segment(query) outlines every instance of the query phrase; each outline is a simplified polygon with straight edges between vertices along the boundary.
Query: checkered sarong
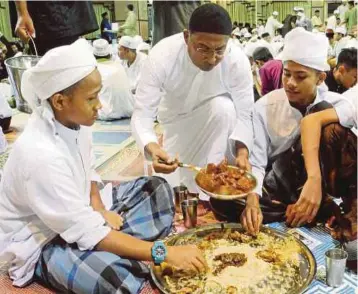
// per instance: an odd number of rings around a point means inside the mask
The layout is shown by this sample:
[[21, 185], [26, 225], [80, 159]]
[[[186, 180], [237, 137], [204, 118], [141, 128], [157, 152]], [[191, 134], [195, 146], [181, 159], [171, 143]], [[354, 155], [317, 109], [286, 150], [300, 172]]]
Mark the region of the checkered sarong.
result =
[[[75, 244], [68, 244], [59, 237], [44, 247], [35, 271], [35, 277], [49, 287], [55, 288], [56, 292], [77, 293], [128, 293], [132, 294], [138, 292], [149, 273], [148, 267], [142, 262], [123, 258], [111, 253], [100, 251], [80, 251]], [[121, 231], [143, 240], [153, 240], [167, 236], [171, 232], [174, 214], [173, 193], [171, 188], [163, 179], [156, 177], [140, 178], [134, 181], [123, 184], [113, 190], [113, 197], [114, 203], [111, 210], [122, 214], [124, 221]]]

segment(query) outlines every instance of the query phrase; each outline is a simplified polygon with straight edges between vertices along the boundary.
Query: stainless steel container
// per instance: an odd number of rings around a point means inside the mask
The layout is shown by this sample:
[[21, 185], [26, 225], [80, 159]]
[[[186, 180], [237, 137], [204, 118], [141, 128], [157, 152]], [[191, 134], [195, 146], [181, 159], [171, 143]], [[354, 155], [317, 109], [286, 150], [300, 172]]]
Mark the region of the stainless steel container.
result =
[[5, 60], [5, 63], [11, 84], [13, 88], [15, 96], [17, 108], [20, 111], [28, 113], [31, 113], [31, 109], [21, 93], [21, 82], [22, 76], [25, 70], [34, 66], [37, 64], [41, 57], [30, 55], [21, 55], [23, 56], [13, 57]]
[[192, 200], [185, 200], [181, 202], [181, 206], [183, 215], [184, 225], [187, 228], [192, 228], [196, 227], [197, 221], [197, 212], [198, 200], [194, 199], [190, 199]]
[[188, 191], [187, 187], [183, 186], [177, 186], [173, 188], [175, 197], [175, 208], [177, 213], [180, 213], [181, 211], [181, 203], [185, 200], [187, 200], [188, 195]]
[[348, 254], [343, 249], [335, 248], [336, 249], [331, 249], [326, 252], [325, 254], [326, 258], [326, 281], [328, 286], [334, 287], [338, 287], [342, 285], [343, 284], [344, 276]]

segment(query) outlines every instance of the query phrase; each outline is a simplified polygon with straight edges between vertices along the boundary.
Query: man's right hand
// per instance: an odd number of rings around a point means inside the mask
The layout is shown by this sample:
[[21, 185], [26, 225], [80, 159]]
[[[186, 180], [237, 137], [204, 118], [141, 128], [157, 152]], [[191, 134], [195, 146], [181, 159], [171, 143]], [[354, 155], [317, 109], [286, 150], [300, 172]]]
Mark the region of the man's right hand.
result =
[[178, 167], [178, 161], [177, 159], [173, 160], [171, 160], [168, 154], [156, 143], [150, 143], [146, 145], [145, 149], [150, 155], [152, 158], [154, 171], [158, 173], [169, 174], [175, 171]]
[[27, 14], [19, 15], [18, 18], [15, 30], [16, 35], [25, 43], [28, 43], [29, 38], [29, 34], [31, 37], [35, 37], [35, 31], [32, 19], [29, 14], [25, 13]]
[[261, 210], [259, 202], [259, 197], [256, 193], [252, 193], [247, 196], [246, 202], [246, 206], [244, 210], [241, 215], [241, 223], [243, 227], [249, 234], [254, 235], [254, 236], [258, 234], [263, 220], [263, 216]]
[[168, 252], [166, 260], [167, 263], [173, 266], [186, 272], [191, 272], [193, 271], [198, 273], [206, 271], [208, 267], [205, 259], [202, 253], [196, 246], [190, 245], [186, 245], [184, 246], [171, 246], [167, 248]]

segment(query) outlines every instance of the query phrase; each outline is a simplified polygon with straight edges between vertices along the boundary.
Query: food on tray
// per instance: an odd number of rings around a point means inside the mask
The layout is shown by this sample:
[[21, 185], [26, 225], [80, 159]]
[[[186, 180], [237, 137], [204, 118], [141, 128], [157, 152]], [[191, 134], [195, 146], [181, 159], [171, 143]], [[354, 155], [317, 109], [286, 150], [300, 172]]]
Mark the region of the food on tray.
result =
[[233, 241], [237, 241], [243, 243], [248, 243], [254, 239], [254, 237], [250, 235], [243, 233], [237, 232], [239, 231], [235, 231], [230, 233], [229, 232], [228, 238]]
[[226, 267], [230, 266], [239, 267], [243, 265], [247, 262], [247, 258], [245, 254], [239, 253], [224, 253], [218, 255], [214, 257], [214, 261], [219, 261], [219, 262], [218, 266], [217, 264], [213, 273], [216, 276], [223, 271]]
[[228, 165], [227, 160], [223, 160], [219, 165], [212, 164], [208, 164], [206, 168], [201, 170], [196, 177], [197, 184], [206, 191], [222, 195], [236, 195], [250, 192], [254, 188], [254, 183], [251, 179], [247, 177], [245, 171], [238, 168], [234, 167]]
[[269, 263], [277, 263], [281, 262], [280, 255], [271, 249], [267, 249], [267, 250], [258, 251], [256, 255], [259, 258]]
[[255, 237], [250, 236], [236, 229], [226, 229], [208, 232], [198, 237], [190, 237], [180, 242], [181, 245], [188, 244], [195, 244], [202, 250], [208, 264], [208, 272], [199, 274], [193, 273], [182, 273], [179, 275], [173, 271], [162, 271], [162, 276], [164, 276], [165, 286], [169, 293], [218, 294], [259, 293], [278, 293], [280, 294], [291, 293], [292, 289], [303, 283], [299, 270], [300, 261], [299, 256], [301, 248], [292, 236], [282, 239], [267, 233], [261, 232]]

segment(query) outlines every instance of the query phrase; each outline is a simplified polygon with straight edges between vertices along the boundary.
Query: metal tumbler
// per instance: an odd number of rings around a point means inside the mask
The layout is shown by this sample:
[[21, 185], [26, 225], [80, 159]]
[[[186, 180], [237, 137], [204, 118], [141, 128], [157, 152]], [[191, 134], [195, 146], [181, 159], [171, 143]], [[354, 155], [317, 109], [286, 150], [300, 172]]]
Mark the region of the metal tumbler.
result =
[[185, 200], [181, 202], [181, 206], [183, 215], [184, 225], [187, 228], [192, 228], [196, 226], [197, 222], [197, 210], [198, 200], [194, 199], [190, 199], [192, 200]]
[[181, 203], [185, 200], [187, 200], [188, 196], [188, 191], [187, 187], [183, 186], [178, 186], [173, 188], [175, 196], [175, 208], [177, 213], [180, 213], [181, 211]]
[[343, 284], [344, 275], [345, 271], [347, 258], [348, 256], [347, 252], [342, 249], [336, 248], [328, 250], [325, 254], [326, 266], [326, 281], [328, 286], [333, 287], [338, 287]]

